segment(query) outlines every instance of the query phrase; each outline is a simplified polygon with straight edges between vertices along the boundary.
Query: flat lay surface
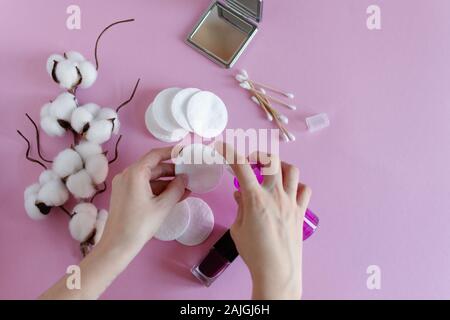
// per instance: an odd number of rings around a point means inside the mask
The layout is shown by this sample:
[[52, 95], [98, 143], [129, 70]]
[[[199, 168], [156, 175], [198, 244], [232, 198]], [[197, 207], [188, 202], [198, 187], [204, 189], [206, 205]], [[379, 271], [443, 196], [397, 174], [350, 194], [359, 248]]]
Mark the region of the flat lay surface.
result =
[[[100, 68], [96, 82], [91, 88], [77, 92], [78, 100], [114, 107], [128, 98], [137, 79], [141, 78], [140, 86], [133, 101], [120, 112], [122, 140], [117, 161], [110, 166], [108, 189], [113, 176], [150, 149], [168, 145], [155, 139], [147, 130], [144, 119], [146, 109], [160, 91], [166, 88], [198, 88], [213, 92], [223, 100], [228, 110], [228, 128], [272, 128], [272, 124], [233, 78], [238, 69], [245, 68], [255, 80], [272, 84], [295, 93], [296, 112], [282, 109], [289, 118], [288, 128], [296, 135], [296, 142], [281, 143], [281, 158], [299, 167], [302, 181], [312, 187], [313, 193], [310, 209], [320, 217], [320, 228], [304, 245], [304, 299], [339, 299], [450, 298], [450, 178], [450, 2], [446, 0], [385, 1], [349, 0], [266, 0], [259, 32], [231, 71], [219, 67], [188, 46], [184, 40], [209, 4], [210, 0], [75, 1], [81, 9], [81, 30], [66, 29], [66, 8], [73, 3], [65, 0], [32, 1], [2, 0], [0, 14], [0, 105], [2, 112], [0, 123], [0, 146], [2, 169], [0, 184], [0, 298], [35, 298], [64, 274], [68, 266], [80, 261], [79, 245], [70, 237], [67, 217], [57, 210], [45, 221], [31, 221], [23, 209], [23, 190], [38, 179], [41, 168], [25, 160], [25, 144], [16, 133], [17, 128], [32, 139], [35, 133], [24, 112], [38, 120], [41, 106], [61, 92], [45, 71], [49, 54], [76, 49], [93, 62], [95, 39], [104, 27], [117, 20], [135, 18], [135, 22], [119, 26], [104, 36], [99, 49]], [[208, 288], [202, 287], [190, 272], [232, 223], [235, 217], [233, 177], [226, 172], [220, 185], [212, 192], [195, 196], [205, 200], [214, 212], [215, 227], [206, 242], [189, 248], [175, 241], [163, 242], [153, 239], [101, 298], [109, 299], [248, 299], [251, 294], [251, 279], [240, 257]], [[42, 133], [43, 151], [50, 159], [71, 143], [71, 137], [51, 138]], [[376, 2], [382, 9], [382, 30], [371, 31], [366, 27], [367, 7]], [[330, 127], [309, 134], [304, 118], [323, 112], [329, 116]], [[381, 271], [381, 290], [368, 290], [366, 283], [368, 266], [377, 265]], [[108, 209], [109, 191], [96, 198], [97, 207]], [[113, 154], [115, 138], [103, 146]]]

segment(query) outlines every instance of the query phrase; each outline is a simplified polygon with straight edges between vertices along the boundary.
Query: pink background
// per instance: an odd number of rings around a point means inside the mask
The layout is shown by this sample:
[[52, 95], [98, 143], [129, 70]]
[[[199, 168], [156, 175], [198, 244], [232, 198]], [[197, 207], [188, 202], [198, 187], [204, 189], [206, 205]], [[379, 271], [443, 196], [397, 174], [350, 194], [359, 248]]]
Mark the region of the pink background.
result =
[[[255, 79], [275, 84], [295, 92], [300, 109], [290, 115], [290, 128], [298, 135], [295, 144], [282, 144], [281, 157], [301, 167], [302, 180], [311, 186], [314, 193], [310, 207], [321, 217], [320, 230], [304, 245], [304, 297], [308, 299], [331, 298], [450, 298], [450, 125], [450, 2], [446, 0], [340, 0], [266, 0], [265, 14], [260, 32], [234, 68], [247, 68]], [[269, 128], [270, 124], [232, 79], [233, 71], [221, 69], [188, 47], [183, 40], [210, 0], [74, 1], [82, 9], [82, 30], [72, 32], [65, 27], [66, 8], [72, 1], [44, 1], [2, 0], [0, 12], [0, 97], [2, 113], [0, 131], [2, 174], [0, 185], [0, 298], [34, 298], [60, 277], [69, 264], [76, 264], [80, 258], [77, 244], [70, 238], [66, 216], [56, 211], [48, 220], [37, 222], [28, 219], [23, 208], [22, 189], [37, 180], [41, 168], [24, 160], [25, 145], [15, 132], [18, 127], [31, 138], [34, 132], [23, 114], [27, 111], [37, 120], [41, 105], [58, 94], [59, 90], [45, 72], [45, 61], [51, 53], [75, 49], [92, 59], [94, 42], [101, 29], [113, 21], [134, 17], [137, 22], [117, 27], [104, 37], [99, 51], [101, 66], [98, 80], [90, 90], [79, 90], [79, 100], [113, 106], [127, 98], [137, 78], [143, 78], [135, 100], [121, 113], [123, 140], [118, 161], [112, 166], [110, 178], [148, 150], [161, 145], [145, 130], [143, 116], [145, 109], [159, 90], [170, 86], [197, 87], [216, 92], [227, 104], [230, 115], [229, 128]], [[165, 243], [152, 240], [102, 298], [175, 299], [237, 299], [250, 297], [251, 283], [245, 266], [239, 258], [209, 290], [201, 286], [190, 275], [189, 268], [200, 259], [234, 219], [236, 207], [232, 198], [231, 178], [227, 177], [216, 191], [203, 197], [215, 211], [217, 226], [209, 239], [200, 247], [184, 247], [175, 242]], [[316, 134], [307, 134], [303, 117], [326, 111], [331, 118], [331, 128]], [[366, 27], [366, 8], [376, 2], [382, 9], [382, 31], [369, 31]], [[382, 269], [382, 289], [373, 291], [366, 289], [366, 268], [374, 263]], [[70, 138], [56, 139], [44, 138], [44, 152], [50, 157], [69, 143]], [[97, 203], [102, 207], [107, 206], [109, 194], [103, 194]]]

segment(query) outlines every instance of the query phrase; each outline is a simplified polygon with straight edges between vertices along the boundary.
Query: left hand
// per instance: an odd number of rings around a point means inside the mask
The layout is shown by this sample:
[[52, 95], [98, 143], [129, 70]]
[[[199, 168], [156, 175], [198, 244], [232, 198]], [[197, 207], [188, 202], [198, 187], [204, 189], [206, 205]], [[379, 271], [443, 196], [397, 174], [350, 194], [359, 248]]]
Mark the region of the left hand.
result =
[[154, 235], [168, 214], [179, 201], [187, 196], [190, 192], [186, 189], [187, 181], [185, 176], [178, 176], [171, 180], [157, 180], [162, 177], [174, 177], [174, 164], [162, 162], [171, 159], [172, 147], [152, 150], [135, 163], [113, 178], [109, 216], [102, 238], [98, 245], [110, 249], [123, 249], [128, 252], [136, 254]]

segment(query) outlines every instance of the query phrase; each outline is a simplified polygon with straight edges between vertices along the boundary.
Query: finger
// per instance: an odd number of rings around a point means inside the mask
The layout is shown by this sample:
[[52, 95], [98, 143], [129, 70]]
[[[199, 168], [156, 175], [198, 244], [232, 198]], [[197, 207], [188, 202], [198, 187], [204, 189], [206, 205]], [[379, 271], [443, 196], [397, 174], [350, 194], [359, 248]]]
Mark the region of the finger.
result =
[[154, 167], [151, 171], [151, 180], [155, 180], [160, 178], [161, 177], [173, 177], [175, 174], [175, 165], [172, 163], [161, 163]]
[[165, 148], [160, 148], [154, 149], [150, 151], [146, 154], [138, 161], [137, 165], [141, 170], [145, 172], [144, 178], [147, 180], [150, 180], [152, 175], [151, 171], [161, 162], [171, 159], [173, 147], [167, 147]]
[[232, 169], [238, 180], [241, 190], [250, 190], [255, 187], [259, 187], [258, 182], [251, 167], [246, 158], [240, 155], [235, 152], [234, 148], [223, 142], [219, 141], [214, 144], [214, 148], [223, 156]]
[[306, 209], [307, 208], [312, 194], [312, 190], [307, 186], [301, 183], [298, 184], [297, 195], [297, 202], [298, 206], [304, 209]]
[[283, 182], [283, 186], [286, 193], [292, 197], [295, 198], [297, 194], [298, 185], [299, 181], [299, 171], [296, 167], [291, 165], [284, 162], [281, 162], [282, 178]]
[[158, 197], [158, 200], [164, 203], [166, 206], [171, 207], [181, 200], [184, 195], [186, 191], [187, 181], [186, 177], [183, 175], [177, 175], [174, 179], [170, 181], [165, 190], [160, 193]]
[[151, 181], [150, 182], [151, 188], [153, 192], [153, 194], [157, 196], [161, 194], [167, 187], [171, 180], [153, 180]]
[[[171, 181], [172, 180], [154, 180], [150, 182], [150, 183], [153, 193], [157, 196], [161, 194], [167, 187]], [[184, 194], [180, 201], [181, 201], [187, 198], [191, 193], [191, 191], [187, 189], [186, 189]]]
[[235, 191], [233, 195], [235, 200], [238, 205], [240, 205], [240, 202], [241, 196], [239, 191]]
[[280, 167], [280, 161], [278, 157], [262, 152], [257, 151], [252, 153], [249, 157], [249, 161], [257, 163], [261, 166], [261, 174], [263, 175], [264, 179], [262, 186], [268, 190], [275, 188], [273, 187], [283, 188], [282, 179], [282, 175]]

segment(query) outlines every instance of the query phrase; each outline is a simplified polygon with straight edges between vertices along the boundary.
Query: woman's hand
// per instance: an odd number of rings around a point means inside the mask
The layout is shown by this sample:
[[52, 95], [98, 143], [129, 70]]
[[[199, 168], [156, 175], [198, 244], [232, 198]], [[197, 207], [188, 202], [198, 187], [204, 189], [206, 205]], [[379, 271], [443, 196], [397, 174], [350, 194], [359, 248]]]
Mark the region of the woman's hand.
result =
[[236, 154], [232, 148], [225, 144], [216, 144], [216, 148], [229, 161], [233, 159], [234, 164], [230, 164], [240, 184], [240, 191], [235, 193], [235, 199], [239, 206], [236, 220], [231, 228], [231, 235], [242, 258], [249, 268], [253, 281], [253, 299], [300, 299], [302, 290], [302, 241], [303, 219], [312, 191], [306, 186], [299, 183], [299, 170], [291, 165], [281, 162], [278, 158], [261, 153], [256, 153], [250, 156], [251, 160], [255, 160], [271, 171], [272, 175], [264, 175], [264, 183], [260, 186], [246, 158]]
[[162, 162], [171, 158], [171, 147], [162, 149], [154, 149], [113, 179], [112, 192], [109, 215], [102, 238], [90, 253], [79, 264], [80, 269], [81, 289], [69, 290], [66, 284], [68, 276], [63, 277], [39, 298], [44, 299], [96, 299], [127, 266], [158, 229], [167, 215], [176, 203], [188, 195], [186, 188], [187, 182], [183, 176], [178, 176], [171, 180], [157, 180], [161, 177], [174, 177], [174, 164]]
[[162, 177], [174, 177], [174, 164], [162, 162], [170, 159], [172, 147], [160, 149], [153, 149], [140, 160], [126, 169], [121, 173], [115, 176], [112, 183], [112, 191], [109, 215], [105, 230], [98, 246], [106, 246], [112, 249], [119, 248], [130, 253], [137, 253], [147, 241], [151, 239], [175, 204], [188, 195], [186, 188], [187, 182], [184, 176], [180, 175], [171, 180], [157, 180]]

